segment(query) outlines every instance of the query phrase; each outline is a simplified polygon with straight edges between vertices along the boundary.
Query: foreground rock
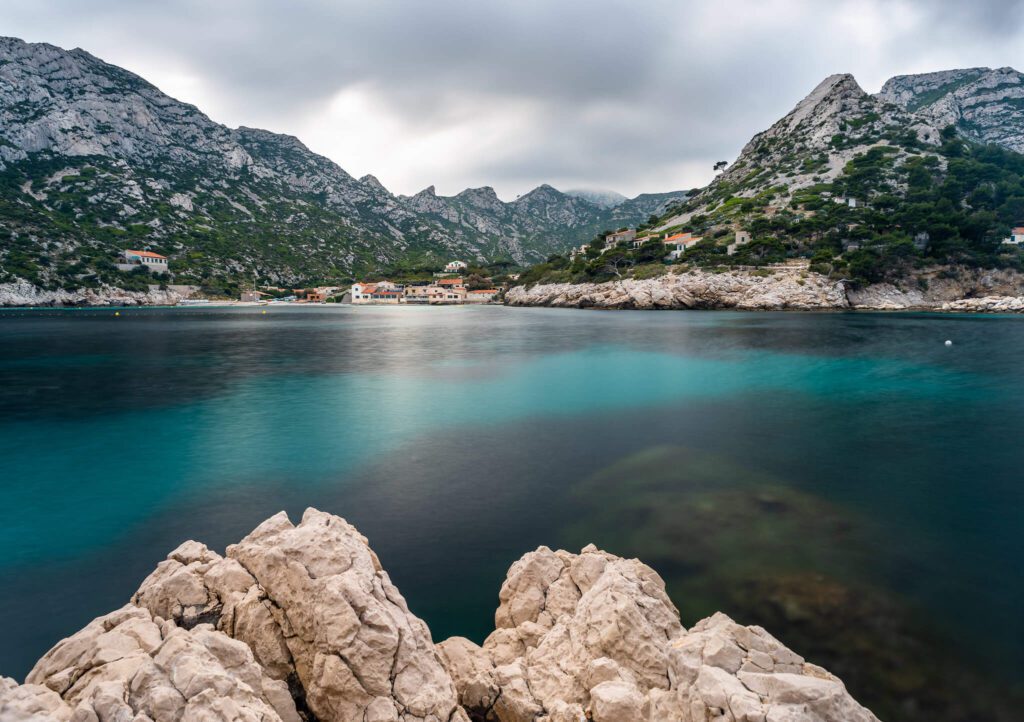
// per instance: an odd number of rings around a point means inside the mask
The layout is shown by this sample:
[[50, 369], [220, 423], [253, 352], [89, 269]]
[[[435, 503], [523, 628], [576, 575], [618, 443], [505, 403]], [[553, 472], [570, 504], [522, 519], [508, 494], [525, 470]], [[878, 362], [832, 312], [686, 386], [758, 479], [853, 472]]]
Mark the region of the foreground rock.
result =
[[362, 535], [344, 520], [310, 508], [297, 527], [282, 513], [270, 518], [222, 556], [195, 542], [182, 543], [143, 583], [128, 605], [95, 621], [57, 645], [38, 662], [23, 686], [0, 678], [0, 722], [53, 719], [61, 722], [219, 720], [378, 722], [707, 722], [875, 721], [875, 717], [851, 698], [839, 680], [790, 651], [761, 628], [741, 626], [719, 614], [685, 630], [658, 574], [637, 560], [625, 560], [589, 546], [578, 555], [543, 547], [514, 563], [501, 589], [495, 630], [481, 646], [459, 637], [434, 646], [425, 623], [413, 615]]
[[130, 605], [94, 621], [47, 653], [30, 672], [25, 686], [0, 692], [2, 719], [47, 719], [68, 720], [197, 719], [210, 718], [299, 722], [299, 717], [285, 683], [273, 680], [257, 665], [249, 648], [204, 624], [190, 631], [153, 616], [146, 610]]
[[841, 720], [852, 722], [876, 720], [851, 698], [840, 681], [819, 667], [809, 664], [759, 627], [742, 627], [720, 613], [685, 631], [657, 573], [639, 561], [621, 559], [590, 546], [579, 555], [542, 548], [523, 557], [511, 568], [501, 591], [495, 630], [480, 647], [459, 637], [438, 645], [460, 693], [460, 701], [475, 719], [498, 722], [526, 722], [530, 720], [614, 722], [677, 720], [684, 722], [722, 721]]
[[1021, 302], [1013, 300], [1024, 296], [1024, 275], [1008, 270], [936, 267], [922, 270], [898, 284], [881, 283], [858, 287], [797, 267], [782, 267], [759, 271], [731, 271], [719, 273], [697, 269], [643, 280], [626, 279], [607, 283], [545, 284], [512, 287], [505, 296], [508, 305], [617, 309], [727, 309], [750, 310], [851, 310], [1022, 311]]
[[340, 518], [310, 508], [295, 527], [283, 512], [266, 521], [222, 557], [193, 541], [183, 544], [145, 580], [132, 601], [187, 628], [203, 621], [247, 644], [271, 678], [289, 681], [304, 707], [319, 720], [435, 722], [461, 718], [452, 681], [441, 665], [425, 623], [413, 615], [362, 535]]

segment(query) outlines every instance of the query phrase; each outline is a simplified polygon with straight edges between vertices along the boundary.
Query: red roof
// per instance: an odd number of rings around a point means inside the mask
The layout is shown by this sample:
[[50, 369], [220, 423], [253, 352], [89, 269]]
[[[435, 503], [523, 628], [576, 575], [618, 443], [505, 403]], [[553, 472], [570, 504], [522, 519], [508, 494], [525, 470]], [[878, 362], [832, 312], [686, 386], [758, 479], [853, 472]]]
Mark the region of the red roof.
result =
[[1024, 227], [1014, 227], [1012, 230], [1012, 234], [1015, 235], [1024, 235]]
[[137, 255], [141, 257], [161, 259], [166, 259], [166, 257], [159, 254], [148, 251], [130, 250], [126, 250], [125, 253], [130, 254]]
[[438, 283], [438, 285], [461, 285], [464, 283], [462, 278], [455, 278], [453, 279], [441, 279]]
[[497, 293], [497, 289], [486, 289], [482, 290], [473, 290], [468, 292], [472, 294], [474, 293], [477, 294], [492, 294]]

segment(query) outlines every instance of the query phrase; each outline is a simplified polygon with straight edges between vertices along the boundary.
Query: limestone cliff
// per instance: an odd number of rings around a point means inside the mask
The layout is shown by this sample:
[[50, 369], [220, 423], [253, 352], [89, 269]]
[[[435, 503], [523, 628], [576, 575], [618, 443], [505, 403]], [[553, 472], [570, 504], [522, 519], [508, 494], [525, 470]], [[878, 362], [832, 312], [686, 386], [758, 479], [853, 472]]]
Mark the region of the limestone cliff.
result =
[[435, 646], [425, 623], [412, 614], [363, 536], [343, 519], [310, 508], [296, 526], [282, 513], [267, 520], [223, 556], [192, 540], [181, 545], [144, 581], [127, 606], [95, 620], [42, 656], [23, 685], [0, 678], [0, 719], [4, 722], [130, 720], [141, 722], [209, 720], [380, 722], [733, 722], [877, 722], [875, 716], [852, 699], [839, 679], [798, 656], [760, 627], [744, 627], [719, 614], [684, 628], [658, 574], [638, 560], [626, 560], [588, 546], [579, 554], [540, 548], [514, 563], [500, 591], [495, 630], [481, 646], [457, 637]]
[[864, 310], [1017, 311], [1024, 303], [1024, 275], [1011, 270], [936, 267], [923, 269], [897, 283], [885, 283], [857, 286], [797, 267], [780, 267], [757, 272], [739, 270], [721, 272], [693, 269], [645, 280], [627, 279], [602, 283], [546, 283], [513, 287], [505, 295], [507, 305], [616, 309], [726, 309], [749, 310]]

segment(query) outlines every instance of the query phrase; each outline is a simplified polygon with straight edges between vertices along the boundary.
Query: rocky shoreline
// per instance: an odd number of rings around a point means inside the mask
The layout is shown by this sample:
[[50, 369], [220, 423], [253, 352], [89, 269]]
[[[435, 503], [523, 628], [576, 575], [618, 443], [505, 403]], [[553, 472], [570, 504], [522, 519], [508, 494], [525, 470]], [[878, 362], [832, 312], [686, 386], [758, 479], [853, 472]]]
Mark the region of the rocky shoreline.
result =
[[881, 283], [859, 288], [798, 267], [788, 267], [757, 271], [735, 271], [717, 272], [695, 269], [644, 280], [626, 279], [611, 282], [574, 284], [564, 283], [512, 287], [505, 296], [507, 305], [610, 309], [726, 309], [749, 310], [898, 310], [1007, 313], [1024, 311], [1024, 275], [1009, 270], [996, 270], [933, 268], [920, 272], [899, 285]]
[[481, 646], [459, 636], [434, 644], [425, 622], [413, 615], [364, 537], [340, 517], [309, 508], [297, 526], [282, 512], [267, 520], [222, 556], [195, 541], [185, 542], [158, 565], [124, 607], [97, 619], [43, 655], [22, 685], [0, 677], [0, 721], [53, 720], [60, 722], [199, 720], [224, 719], [275, 722], [702, 722], [878, 722], [876, 717], [852, 698], [839, 679], [790, 650], [760, 627], [739, 625], [720, 613], [684, 628], [658, 574], [638, 560], [620, 558], [589, 546], [577, 554], [540, 547], [513, 564], [500, 590], [494, 630]]
[[173, 289], [164, 290], [153, 289], [146, 292], [132, 291], [111, 287], [96, 289], [81, 289], [74, 291], [62, 290], [45, 290], [25, 281], [18, 281], [9, 283], [0, 284], [0, 307], [65, 307], [88, 306], [152, 306], [175, 305], [186, 296]]

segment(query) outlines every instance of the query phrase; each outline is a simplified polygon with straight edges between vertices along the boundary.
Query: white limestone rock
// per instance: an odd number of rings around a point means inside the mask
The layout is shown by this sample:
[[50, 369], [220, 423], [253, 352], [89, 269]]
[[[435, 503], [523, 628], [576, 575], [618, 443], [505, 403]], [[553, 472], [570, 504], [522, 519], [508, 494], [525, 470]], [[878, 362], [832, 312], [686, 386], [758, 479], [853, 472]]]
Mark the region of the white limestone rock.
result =
[[[180, 720], [231, 719], [259, 722], [300, 722], [295, 706], [284, 683], [270, 679], [255, 661], [249, 648], [204, 624], [189, 631], [152, 615], [145, 609], [131, 605], [99, 618], [69, 638], [60, 642], [37, 662], [23, 687], [4, 690], [0, 708], [8, 710], [8, 699], [23, 700], [9, 719], [33, 719], [19, 714], [33, 709], [23, 702], [31, 696], [40, 708], [49, 709], [54, 719], [93, 720], [151, 720], [155, 722], [176, 722]], [[40, 692], [41, 688], [51, 691], [51, 697]], [[55, 707], [55, 694], [63, 706]]]
[[455, 688], [438, 657], [426, 625], [411, 613], [362, 535], [342, 519], [310, 508], [295, 527], [283, 512], [267, 520], [222, 557], [194, 541], [179, 546], [144, 582], [132, 601], [185, 627], [204, 621], [249, 645], [257, 660], [272, 678], [300, 684], [310, 710], [321, 720], [377, 719], [413, 722], [460, 719]]
[[690, 631], [684, 629], [657, 573], [636, 560], [624, 560], [590, 546], [577, 555], [541, 547], [513, 564], [500, 592], [495, 630], [480, 647], [464, 639], [447, 640], [438, 646], [466, 709], [487, 722], [581, 721], [604, 722], [752, 722], [878, 722], [874, 716], [851, 698], [840, 681], [820, 668], [809, 664], [760, 627], [744, 627], [719, 614], [697, 623]]
[[73, 711], [56, 692], [44, 686], [36, 684], [19, 685], [14, 679], [0, 677], [0, 722], [69, 722]]

